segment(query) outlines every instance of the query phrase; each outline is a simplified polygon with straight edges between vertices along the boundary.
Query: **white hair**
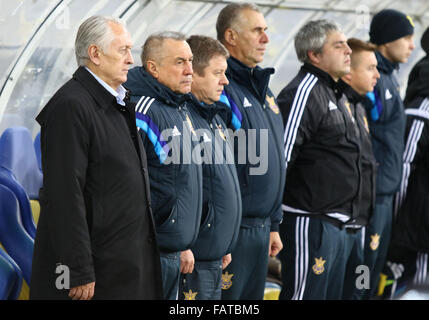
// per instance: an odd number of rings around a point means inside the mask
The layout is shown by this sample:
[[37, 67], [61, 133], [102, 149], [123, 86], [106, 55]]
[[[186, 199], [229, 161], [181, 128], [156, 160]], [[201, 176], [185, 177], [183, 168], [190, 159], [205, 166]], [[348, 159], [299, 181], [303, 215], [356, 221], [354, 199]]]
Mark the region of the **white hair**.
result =
[[92, 16], [83, 22], [79, 27], [75, 42], [75, 53], [78, 66], [84, 66], [89, 62], [88, 49], [90, 45], [97, 45], [105, 52], [107, 51], [114, 38], [113, 31], [109, 24], [112, 23], [122, 25], [125, 29], [125, 22], [119, 18], [100, 16]]

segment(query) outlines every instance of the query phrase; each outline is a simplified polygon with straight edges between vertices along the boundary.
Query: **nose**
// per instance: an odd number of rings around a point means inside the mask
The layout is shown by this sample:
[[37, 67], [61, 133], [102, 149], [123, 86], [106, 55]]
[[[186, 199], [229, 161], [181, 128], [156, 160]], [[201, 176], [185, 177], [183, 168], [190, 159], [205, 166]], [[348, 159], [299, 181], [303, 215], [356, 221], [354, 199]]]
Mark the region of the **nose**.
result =
[[193, 71], [192, 62], [188, 61], [186, 62], [185, 63], [184, 74], [187, 75], [192, 75], [193, 73]]
[[262, 35], [261, 40], [262, 43], [267, 43], [269, 42], [269, 38], [266, 32], [264, 31], [262, 31]]
[[415, 48], [414, 40], [412, 39], [411, 38], [410, 45], [410, 50], [414, 50]]
[[222, 75], [224, 76], [222, 76], [220, 84], [225, 86], [229, 84], [229, 82], [225, 74]]
[[134, 60], [131, 52], [131, 49], [129, 49], [126, 60], [126, 64], [134, 64]]
[[345, 44], [346, 48], [345, 54], [347, 55], [351, 55], [352, 51], [352, 50], [348, 45], [347, 43]]
[[378, 70], [379, 69], [375, 69], [375, 78], [378, 79], [380, 78], [380, 74]]

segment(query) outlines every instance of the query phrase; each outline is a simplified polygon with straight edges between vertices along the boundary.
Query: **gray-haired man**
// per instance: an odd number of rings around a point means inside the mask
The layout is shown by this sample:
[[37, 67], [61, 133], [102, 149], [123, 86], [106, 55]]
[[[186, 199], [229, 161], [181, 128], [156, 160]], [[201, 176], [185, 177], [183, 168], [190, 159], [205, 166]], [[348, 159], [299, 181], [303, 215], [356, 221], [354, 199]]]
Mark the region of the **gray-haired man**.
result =
[[138, 137], [135, 125], [134, 106], [127, 101], [126, 92], [121, 84], [127, 80], [128, 66], [134, 62], [131, 54], [132, 40], [121, 20], [96, 16], [86, 20], [79, 28], [76, 39], [76, 56], [79, 67], [70, 81], [60, 88], [36, 118], [41, 126], [42, 161], [44, 176], [43, 187], [40, 191], [41, 212], [35, 242], [30, 293], [31, 299], [158, 299], [162, 298], [160, 263], [150, 205], [149, 185], [145, 151]]
[[285, 122], [285, 159], [287, 167], [287, 175], [283, 201], [284, 219], [280, 227], [280, 234], [286, 249], [280, 253], [282, 264], [283, 287], [280, 299], [341, 299], [344, 282], [356, 279], [346, 279], [347, 262], [354, 252], [362, 251], [360, 225], [356, 223], [361, 195], [361, 147], [356, 122], [337, 83], [339, 78], [350, 72], [350, 56], [351, 52], [344, 34], [334, 22], [320, 20], [307, 22], [298, 32], [295, 38], [295, 46], [298, 59], [304, 63], [296, 77], [282, 90], [277, 98]]
[[192, 103], [191, 88], [193, 71], [192, 64], [193, 55], [184, 35], [180, 33], [167, 31], [151, 35], [145, 42], [142, 53], [142, 67], [136, 67], [130, 70], [129, 78], [125, 86], [131, 90], [131, 100], [137, 102], [136, 109], [137, 124], [147, 153], [151, 192], [158, 242], [160, 249], [164, 294], [166, 299], [172, 300], [177, 299], [180, 273], [188, 274], [193, 272], [195, 261], [193, 253], [190, 249], [196, 241], [200, 227], [203, 197], [202, 167], [200, 163], [191, 160], [191, 154], [199, 144], [196, 138], [197, 124], [192, 117], [189, 107]]

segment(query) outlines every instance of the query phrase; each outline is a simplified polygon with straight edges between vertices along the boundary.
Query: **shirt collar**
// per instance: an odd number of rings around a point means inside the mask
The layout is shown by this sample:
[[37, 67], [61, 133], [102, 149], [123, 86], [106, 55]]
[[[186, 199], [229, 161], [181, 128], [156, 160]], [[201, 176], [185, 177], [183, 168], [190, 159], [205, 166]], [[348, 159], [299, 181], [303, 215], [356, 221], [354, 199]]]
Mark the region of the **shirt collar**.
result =
[[124, 99], [126, 95], [126, 89], [121, 85], [118, 87], [117, 92], [104, 81], [95, 74], [87, 67], [85, 65], [86, 70], [101, 84], [104, 88], [116, 98], [118, 104], [123, 105], [125, 105]]

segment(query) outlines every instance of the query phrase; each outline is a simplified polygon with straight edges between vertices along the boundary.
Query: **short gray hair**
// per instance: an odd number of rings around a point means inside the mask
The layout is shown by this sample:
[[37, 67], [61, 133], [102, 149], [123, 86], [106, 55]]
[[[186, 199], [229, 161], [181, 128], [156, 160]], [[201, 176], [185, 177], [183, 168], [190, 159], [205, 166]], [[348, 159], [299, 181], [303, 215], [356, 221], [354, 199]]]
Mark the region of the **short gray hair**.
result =
[[105, 52], [107, 51], [114, 38], [114, 33], [110, 26], [110, 23], [119, 24], [125, 28], [125, 22], [119, 18], [100, 16], [91, 16], [80, 25], [77, 34], [75, 42], [75, 53], [78, 66], [85, 66], [89, 60], [88, 49], [91, 45], [98, 45]]
[[295, 48], [298, 59], [302, 62], [310, 62], [308, 55], [308, 51], [312, 51], [316, 53], [321, 53], [327, 37], [331, 32], [336, 31], [341, 32], [341, 28], [336, 22], [329, 20], [322, 19], [324, 20], [318, 20], [310, 21], [303, 26], [298, 32], [295, 37]]
[[163, 44], [165, 40], [170, 39], [178, 41], [186, 41], [186, 37], [183, 33], [172, 31], [165, 31], [156, 33], [149, 36], [142, 47], [142, 51], [141, 56], [142, 66], [145, 68], [148, 60], [152, 60], [161, 61], [162, 54]]
[[257, 5], [250, 3], [231, 3], [224, 7], [220, 12], [217, 19], [216, 25], [217, 35], [217, 39], [223, 44], [225, 44], [225, 38], [224, 40], [225, 31], [230, 28], [237, 23], [240, 13], [244, 10], [252, 10], [257, 12], [262, 13]]

